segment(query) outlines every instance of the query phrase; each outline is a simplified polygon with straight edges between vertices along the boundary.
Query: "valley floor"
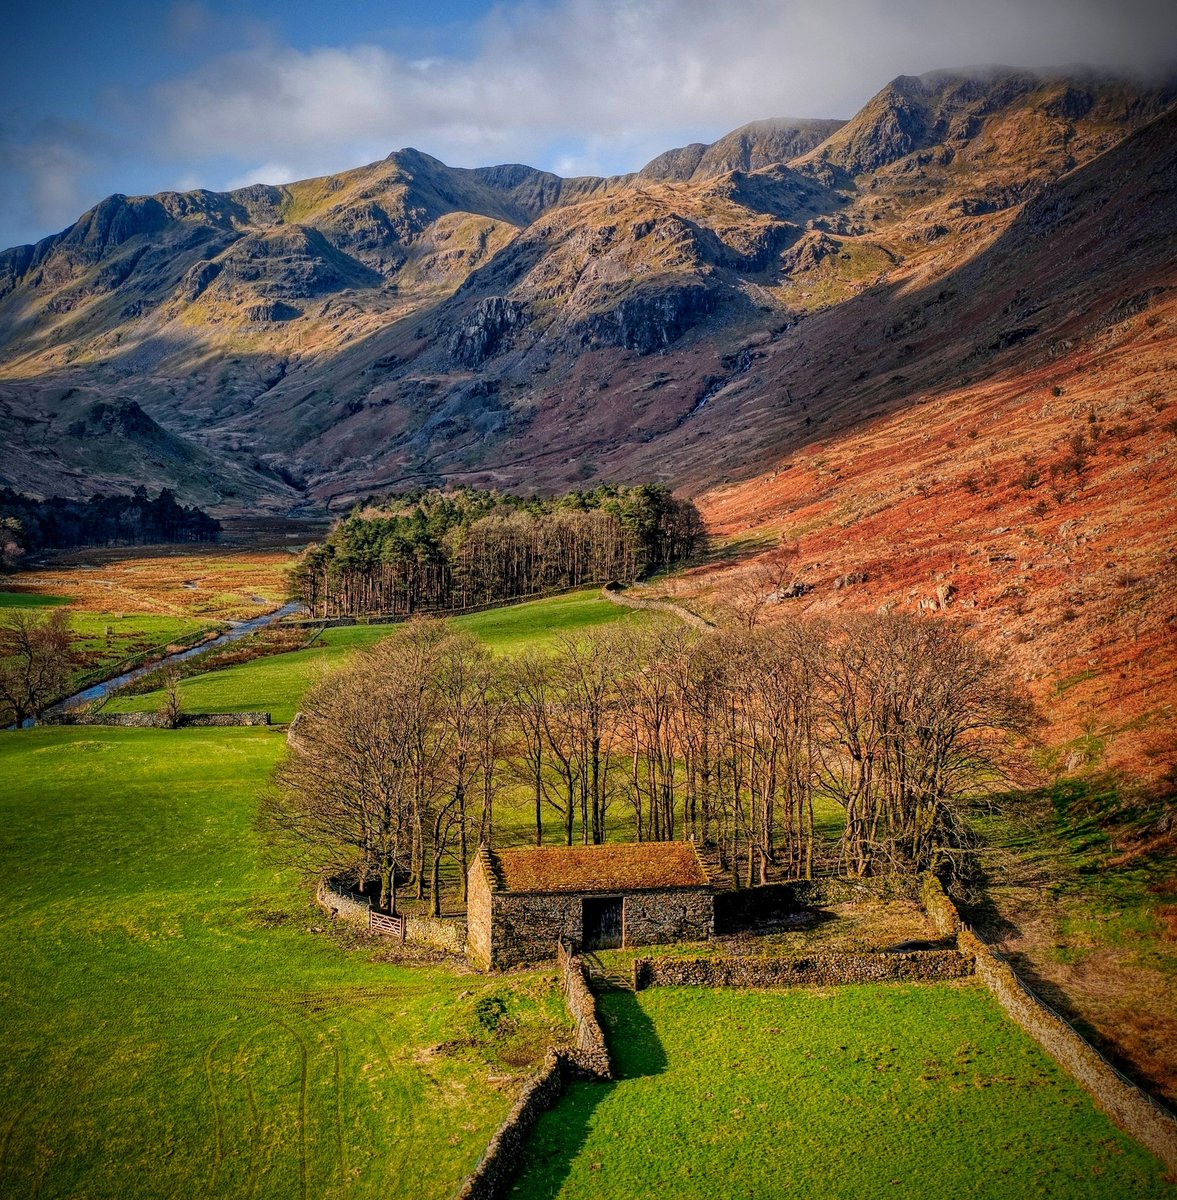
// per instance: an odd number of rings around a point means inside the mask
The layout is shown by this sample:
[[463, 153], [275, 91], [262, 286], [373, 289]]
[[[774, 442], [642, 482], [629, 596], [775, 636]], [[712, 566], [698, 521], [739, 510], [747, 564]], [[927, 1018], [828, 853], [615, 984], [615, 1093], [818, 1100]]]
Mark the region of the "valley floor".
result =
[[[456, 1191], [547, 1046], [567, 1036], [569, 1019], [552, 970], [482, 977], [447, 959], [408, 961], [365, 939], [330, 930], [299, 875], [268, 856], [253, 819], [286, 742], [281, 728], [153, 730], [72, 727], [0, 733], [0, 999], [6, 1040], [0, 1076], [0, 1196], [166, 1197], [447, 1197]], [[614, 1085], [578, 1085], [540, 1127], [517, 1191], [524, 1196], [759, 1195], [1164, 1196], [1159, 1165], [1107, 1122], [1086, 1097], [971, 984], [735, 993], [671, 989], [606, 995], [602, 1004], [623, 1078]], [[319, 673], [390, 627], [331, 630], [311, 647], [192, 677], [181, 685], [189, 711], [264, 708], [287, 720]], [[458, 619], [503, 654], [611, 620], [642, 620], [590, 592]], [[927, 933], [917, 914], [842, 913], [841, 937], [912, 939]], [[507, 820], [508, 836], [525, 836], [524, 809]], [[116, 703], [151, 709], [158, 698], [146, 694]], [[788, 941], [831, 936], [830, 929], [784, 937]]]

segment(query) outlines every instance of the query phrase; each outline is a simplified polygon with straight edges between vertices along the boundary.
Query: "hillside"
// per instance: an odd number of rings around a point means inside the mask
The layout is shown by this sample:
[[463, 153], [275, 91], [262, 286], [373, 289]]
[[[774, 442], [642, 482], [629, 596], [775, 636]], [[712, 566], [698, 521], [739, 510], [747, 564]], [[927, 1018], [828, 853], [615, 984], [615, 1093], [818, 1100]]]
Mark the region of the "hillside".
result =
[[[457, 170], [413, 149], [345, 174], [278, 187], [107, 199], [62, 234], [0, 254], [0, 406], [11, 434], [0, 453], [0, 480], [28, 492], [90, 492], [95, 484], [168, 483], [184, 497], [225, 510], [259, 506], [320, 510], [381, 487], [441, 480], [553, 487], [593, 479], [661, 479], [698, 490], [723, 477], [745, 478], [814, 441], [937, 396], [1041, 365], [1153, 298], [1171, 275], [1173, 118], [1162, 116], [1177, 92], [1110, 79], [1000, 71], [897, 78], [849, 121], [756, 121], [713, 143], [671, 150], [629, 177], [569, 180], [521, 166]], [[1076, 257], [1076, 226], [1091, 240]]]

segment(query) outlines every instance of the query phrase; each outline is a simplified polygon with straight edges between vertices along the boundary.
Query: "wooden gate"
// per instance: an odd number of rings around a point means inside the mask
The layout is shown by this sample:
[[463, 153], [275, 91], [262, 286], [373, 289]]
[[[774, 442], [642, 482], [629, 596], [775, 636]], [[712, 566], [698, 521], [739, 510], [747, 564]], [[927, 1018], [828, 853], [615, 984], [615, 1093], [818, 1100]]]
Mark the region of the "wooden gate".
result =
[[406, 933], [404, 916], [391, 916], [379, 913], [374, 910], [369, 911], [369, 928], [374, 932], [398, 938], [403, 941]]
[[589, 950], [619, 948], [623, 943], [623, 897], [604, 897], [600, 898], [587, 898], [583, 900], [582, 940], [584, 948]]

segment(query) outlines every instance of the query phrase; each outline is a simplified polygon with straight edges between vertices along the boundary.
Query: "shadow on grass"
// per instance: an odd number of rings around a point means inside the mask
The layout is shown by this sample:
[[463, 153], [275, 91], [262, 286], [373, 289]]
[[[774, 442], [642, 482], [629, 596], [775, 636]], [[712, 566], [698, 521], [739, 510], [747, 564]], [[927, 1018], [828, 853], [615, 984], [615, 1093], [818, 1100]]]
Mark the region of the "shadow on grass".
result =
[[[551, 1200], [561, 1192], [575, 1161], [588, 1142], [596, 1108], [618, 1087], [619, 1083], [572, 1082], [554, 1109], [542, 1115], [525, 1148], [510, 1196], [542, 1200]], [[653, 1024], [642, 1009], [635, 994], [619, 988], [601, 991], [598, 1004], [615, 1072], [621, 1081], [665, 1072], [668, 1060]]]

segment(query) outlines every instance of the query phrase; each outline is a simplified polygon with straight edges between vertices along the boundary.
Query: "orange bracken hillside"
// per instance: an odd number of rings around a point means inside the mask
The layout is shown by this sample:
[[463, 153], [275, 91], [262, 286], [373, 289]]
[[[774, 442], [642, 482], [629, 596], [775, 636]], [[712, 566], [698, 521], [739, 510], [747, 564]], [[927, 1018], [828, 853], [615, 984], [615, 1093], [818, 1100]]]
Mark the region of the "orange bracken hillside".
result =
[[806, 448], [757, 478], [707, 493], [699, 500], [706, 520], [720, 539], [763, 541], [761, 553], [695, 570], [675, 588], [712, 604], [800, 580], [813, 590], [764, 608], [768, 621], [799, 613], [893, 609], [973, 622], [995, 643], [1005, 646], [1043, 707], [1062, 766], [1102, 762], [1155, 776], [1177, 765], [1177, 330], [1177, 300], [1166, 297], [1053, 362], [927, 399], [915, 407]]

